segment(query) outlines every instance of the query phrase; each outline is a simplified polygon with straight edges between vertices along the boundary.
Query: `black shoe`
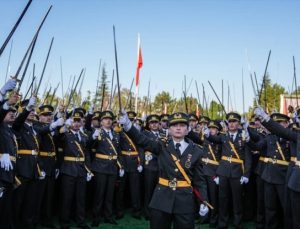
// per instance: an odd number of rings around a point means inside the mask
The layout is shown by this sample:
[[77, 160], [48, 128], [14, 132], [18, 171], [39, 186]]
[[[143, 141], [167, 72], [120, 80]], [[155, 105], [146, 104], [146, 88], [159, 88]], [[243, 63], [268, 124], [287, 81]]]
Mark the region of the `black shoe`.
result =
[[116, 225], [118, 225], [118, 224], [114, 219], [110, 218], [111, 219], [105, 219], [104, 222], [105, 223]]
[[76, 227], [83, 229], [92, 229], [86, 224], [82, 224], [84, 225], [79, 225]]
[[92, 222], [91, 227], [98, 227], [100, 223], [100, 221], [98, 220], [96, 220]]
[[124, 217], [124, 213], [122, 212], [118, 212], [116, 215], [116, 219], [122, 219]]

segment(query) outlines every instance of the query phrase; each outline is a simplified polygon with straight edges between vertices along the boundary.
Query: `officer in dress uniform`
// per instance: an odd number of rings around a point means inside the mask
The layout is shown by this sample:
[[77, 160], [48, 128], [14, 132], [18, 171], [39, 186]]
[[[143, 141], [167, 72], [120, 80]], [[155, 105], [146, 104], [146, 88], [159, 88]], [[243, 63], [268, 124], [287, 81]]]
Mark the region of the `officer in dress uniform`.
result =
[[[266, 149], [266, 155], [264, 159], [265, 165], [262, 175], [262, 179], [264, 180], [265, 216], [265, 227], [270, 228], [276, 228], [283, 227], [283, 221], [282, 223], [283, 216], [282, 214], [284, 210], [284, 195], [286, 179], [286, 174], [290, 158], [290, 150], [289, 141], [279, 137], [272, 133], [265, 138], [258, 142], [254, 143], [250, 140], [249, 145], [255, 149], [260, 150]], [[270, 116], [272, 120], [281, 124], [284, 128], [288, 128], [288, 122], [290, 118], [286, 115], [278, 113], [274, 113]]]
[[[252, 154], [255, 160], [256, 160], [256, 164], [254, 174], [255, 172], [256, 186], [256, 225], [257, 229], [261, 229], [264, 228], [265, 217], [264, 190], [264, 182], [261, 176], [264, 170], [266, 163], [264, 162], [266, 154], [266, 149], [262, 149], [264, 150], [252, 150]], [[266, 130], [261, 124], [259, 118], [255, 117], [253, 117], [252, 124], [250, 123], [249, 127], [247, 128], [251, 139], [251, 141], [258, 142], [265, 138], [269, 133]], [[253, 202], [249, 203], [253, 205]], [[255, 161], [253, 161], [254, 165]]]
[[[53, 135], [56, 128], [63, 125], [65, 119], [61, 118], [57, 119], [58, 120], [52, 123], [54, 108], [50, 105], [41, 105], [38, 110], [39, 121], [34, 123], [34, 128], [39, 134], [39, 139], [41, 144], [39, 144], [39, 164], [41, 168], [45, 173], [45, 179], [38, 180], [37, 185], [37, 195], [36, 197], [37, 201], [36, 216], [35, 223], [40, 223], [44, 226], [51, 228], [55, 228], [52, 222], [53, 203], [54, 199], [55, 179], [58, 175], [59, 171], [57, 167], [56, 158], [56, 147], [54, 143]], [[51, 127], [52, 132], [48, 131], [47, 128], [51, 122]], [[46, 129], [43, 128], [46, 127]]]
[[161, 115], [160, 116], [160, 130], [159, 130], [161, 138], [162, 137], [168, 137], [168, 128], [169, 114], [163, 114]]
[[17, 101], [18, 97], [15, 93], [8, 101], [4, 101], [0, 108], [0, 166], [1, 164], [0, 171], [0, 222], [1, 228], [6, 229], [14, 228], [13, 227], [12, 209], [13, 203], [13, 189], [18, 187], [20, 185], [20, 181], [16, 176], [16, 165], [17, 147], [18, 149], [16, 138], [11, 129], [11, 126], [15, 119], [16, 111], [17, 111], [15, 105]]
[[176, 113], [170, 116], [169, 123], [169, 132], [173, 138], [164, 142], [158, 140], [154, 140], [137, 131], [127, 116], [126, 112], [122, 112], [119, 124], [123, 124], [124, 129], [129, 136], [141, 147], [149, 149], [152, 153], [157, 155], [159, 159], [159, 181], [154, 191], [150, 205], [151, 210], [150, 227], [153, 229], [166, 229], [171, 228], [172, 222], [175, 229], [194, 229], [194, 222], [195, 198], [194, 193], [197, 194], [200, 207], [200, 214], [203, 215], [207, 214], [209, 208], [203, 203], [207, 203], [206, 186], [203, 170], [201, 163], [201, 149], [191, 141], [185, 138], [188, 132], [188, 116], [183, 113]]
[[[142, 153], [132, 140], [127, 134], [126, 132], [122, 131], [120, 134], [121, 159], [124, 164], [124, 168], [125, 172], [124, 176], [120, 180], [120, 184], [118, 188], [117, 199], [117, 218], [121, 218], [124, 213], [125, 189], [127, 186], [129, 191], [130, 195], [132, 211], [132, 216], [135, 218], [140, 219], [141, 215], [141, 178], [140, 174], [143, 169], [143, 157]], [[129, 110], [128, 115], [132, 123], [133, 123], [137, 115], [135, 112]]]
[[[254, 113], [262, 120], [262, 124], [273, 134], [275, 134], [279, 137], [290, 141], [290, 155], [288, 155], [288, 149], [284, 150], [280, 143], [282, 154], [280, 157], [274, 157], [274, 156], [278, 156], [273, 154], [273, 160], [267, 164], [273, 164], [273, 169], [268, 173], [270, 178], [273, 171], [278, 173], [278, 179], [272, 179], [278, 183], [284, 179], [286, 180], [284, 185], [274, 185], [277, 189], [272, 191], [272, 195], [269, 191], [270, 198], [280, 194], [280, 200], [284, 203], [280, 206], [284, 208], [285, 218], [285, 228], [299, 228], [300, 223], [299, 218], [299, 196], [300, 191], [299, 180], [299, 162], [299, 131], [295, 129], [299, 123], [299, 109], [296, 114], [295, 121], [296, 126], [292, 127], [293, 129], [287, 128], [288, 123], [284, 123], [290, 118], [288, 116], [281, 114], [275, 114], [270, 117], [260, 107], [255, 109]], [[266, 221], [268, 216], [276, 216], [276, 210], [274, 206], [279, 203], [273, 202], [271, 206], [273, 207], [273, 208], [266, 209]], [[280, 224], [277, 217], [271, 219], [275, 221], [270, 222], [270, 228], [274, 228]], [[279, 147], [277, 147], [277, 152], [275, 154], [279, 152]], [[286, 158], [282, 161], [282, 155]], [[287, 160], [290, 160], [290, 163], [286, 163]], [[281, 192], [285, 192], [285, 198], [283, 197], [284, 193]], [[287, 188], [281, 187], [287, 185]], [[277, 165], [276, 169], [274, 167]]]
[[[214, 207], [214, 209], [210, 212], [209, 223], [210, 227], [216, 227], [218, 222], [218, 186], [214, 181], [215, 177], [217, 176], [216, 172], [219, 164], [219, 161], [221, 157], [221, 146], [222, 145], [211, 142], [206, 139], [205, 138], [203, 145], [203, 152], [204, 154], [202, 159], [203, 169], [208, 189], [208, 195], [209, 201]], [[208, 127], [210, 131], [210, 135], [214, 136], [218, 135], [220, 131], [222, 128], [219, 122], [215, 120], [211, 120], [208, 124]]]
[[245, 141], [250, 137], [245, 133], [249, 133], [240, 129], [239, 128], [241, 117], [240, 115], [234, 112], [229, 112], [226, 117], [228, 122], [228, 130], [225, 134], [214, 136], [210, 135], [209, 128], [204, 128], [204, 134], [209, 141], [221, 144], [222, 150], [222, 154], [217, 171], [217, 176], [214, 180], [219, 186], [219, 215], [218, 228], [225, 228], [228, 226], [230, 205], [229, 206], [230, 195], [232, 196], [233, 214], [233, 223], [236, 228], [242, 228], [242, 189], [242, 185], [248, 183], [250, 174], [251, 164], [251, 155], [250, 150]]
[[[158, 165], [158, 159], [156, 155], [152, 153], [149, 149], [145, 148], [144, 151], [145, 158], [144, 159], [144, 204], [145, 218], [148, 220], [150, 216], [149, 208], [149, 204], [153, 194], [153, 192], [158, 181], [159, 174], [158, 171], [159, 170]], [[146, 120], [147, 130], [143, 131], [143, 135], [144, 134], [148, 137], [154, 140], [160, 140], [161, 138], [160, 132], [159, 129], [159, 124], [160, 118], [158, 115], [152, 114], [154, 115], [149, 115]]]
[[119, 134], [115, 132], [112, 128], [112, 123], [114, 118], [114, 114], [110, 111], [103, 111], [100, 115], [101, 129], [96, 129], [92, 135], [92, 144], [95, 151], [91, 167], [94, 174], [95, 175], [94, 180], [95, 181], [94, 186], [93, 215], [92, 227], [98, 227], [100, 220], [100, 216], [103, 215], [106, 223], [117, 224], [115, 220], [112, 218], [113, 212], [112, 213], [115, 184], [118, 174], [124, 173], [123, 167], [120, 159], [120, 155], [121, 151], [119, 145], [120, 141]]
[[70, 216], [72, 209], [73, 199], [75, 202], [76, 210], [75, 214], [76, 218], [77, 227], [85, 229], [91, 228], [85, 223], [85, 210], [86, 188], [86, 182], [91, 180], [93, 175], [90, 169], [90, 157], [89, 153], [86, 149], [88, 142], [87, 136], [80, 131], [82, 123], [83, 113], [79, 111], [74, 110], [71, 115], [71, 117], [66, 122], [64, 127], [59, 130], [57, 137], [62, 144], [63, 148], [63, 153], [59, 155], [59, 160], [61, 160], [60, 172], [61, 176], [61, 190], [62, 202], [60, 218], [61, 218], [61, 228], [66, 229], [70, 228]]
[[198, 123], [198, 121], [199, 121], [197, 116], [195, 114], [191, 113], [190, 115], [189, 113], [189, 125], [191, 129], [191, 130], [196, 131]]
[[[28, 100], [21, 101], [20, 113], [12, 125], [12, 128], [16, 136], [18, 143], [18, 150], [16, 168], [17, 176], [20, 178], [21, 184], [18, 189], [15, 190], [14, 195], [14, 202], [13, 206], [14, 210], [14, 222], [16, 228], [35, 228], [34, 224], [36, 205], [36, 199], [37, 183], [38, 179], [45, 179], [45, 172], [41, 170], [38, 160], [39, 144], [38, 135], [37, 131], [33, 127], [33, 123], [35, 119], [35, 114], [36, 98], [33, 97]], [[49, 126], [47, 128], [49, 132]]]

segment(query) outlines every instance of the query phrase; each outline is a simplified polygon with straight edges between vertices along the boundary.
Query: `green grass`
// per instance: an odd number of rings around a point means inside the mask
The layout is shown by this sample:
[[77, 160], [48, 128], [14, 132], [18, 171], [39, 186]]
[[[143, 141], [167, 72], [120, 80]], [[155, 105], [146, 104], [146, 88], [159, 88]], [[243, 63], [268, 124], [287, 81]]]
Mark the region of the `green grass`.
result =
[[[124, 218], [120, 220], [116, 221], [118, 222], [118, 225], [114, 225], [102, 223], [101, 222], [98, 228], [105, 229], [146, 229], [150, 228], [150, 222], [143, 219], [139, 220], [132, 218], [130, 214], [126, 214]], [[245, 229], [255, 229], [255, 223], [245, 223], [244, 226]], [[208, 224], [204, 224], [200, 225], [199, 224], [194, 228], [198, 229], [199, 228], [204, 229], [209, 228]], [[73, 229], [77, 228], [75, 224], [73, 224], [71, 228]], [[90, 227], [91, 223], [88, 219], [87, 223]], [[38, 227], [38, 229], [45, 229], [45, 227]], [[59, 228], [59, 224], [57, 222], [56, 227]], [[234, 227], [230, 227], [228, 228], [232, 228]], [[95, 229], [97, 228], [95, 227], [94, 227]]]

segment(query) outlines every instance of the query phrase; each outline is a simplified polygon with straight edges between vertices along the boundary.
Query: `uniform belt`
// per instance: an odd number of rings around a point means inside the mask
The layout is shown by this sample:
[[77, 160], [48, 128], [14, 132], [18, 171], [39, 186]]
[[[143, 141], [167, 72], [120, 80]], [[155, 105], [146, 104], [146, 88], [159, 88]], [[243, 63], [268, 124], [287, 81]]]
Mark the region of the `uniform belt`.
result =
[[117, 158], [117, 156], [115, 155], [108, 155], [96, 153], [96, 158], [110, 160], [116, 160]]
[[38, 154], [39, 153], [35, 150], [18, 150], [18, 154], [25, 155], [32, 155], [37, 156]]
[[292, 162], [297, 162], [297, 157], [291, 157], [290, 160]]
[[266, 157], [264, 157], [260, 156], [259, 159], [259, 161], [266, 162], [264, 163], [268, 162], [264, 160], [266, 160]]
[[[14, 162], [16, 162], [16, 157], [14, 156], [10, 156], [10, 160]], [[1, 158], [3, 154], [0, 154], [0, 158]]]
[[77, 157], [65, 156], [64, 159], [64, 161], [79, 162], [84, 162], [85, 161], [84, 157]]
[[43, 152], [43, 151], [39, 153], [40, 156], [45, 157], [55, 157], [56, 155], [56, 153], [54, 152]]
[[63, 148], [59, 148], [61, 147], [57, 148], [58, 152], [63, 152]]
[[270, 158], [266, 157], [264, 160], [264, 162], [269, 163], [283, 165], [288, 166], [289, 164], [289, 162], [284, 160], [279, 160], [274, 158]]
[[152, 155], [152, 152], [148, 151], [145, 151], [145, 155]]
[[130, 156], [138, 156], [138, 152], [136, 151], [121, 151], [122, 156], [123, 155]]
[[176, 179], [170, 180], [165, 179], [160, 177], [159, 180], [159, 184], [172, 188], [174, 190], [176, 190], [177, 186], [178, 188], [191, 187], [191, 185], [186, 181], [185, 180], [181, 181], [177, 181]]
[[221, 159], [225, 161], [227, 161], [231, 163], [233, 162], [236, 163], [243, 164], [243, 160], [235, 158], [224, 156], [223, 155]]
[[219, 162], [217, 161], [212, 160], [208, 158], [202, 158], [202, 161], [206, 164], [208, 164], [219, 165]]

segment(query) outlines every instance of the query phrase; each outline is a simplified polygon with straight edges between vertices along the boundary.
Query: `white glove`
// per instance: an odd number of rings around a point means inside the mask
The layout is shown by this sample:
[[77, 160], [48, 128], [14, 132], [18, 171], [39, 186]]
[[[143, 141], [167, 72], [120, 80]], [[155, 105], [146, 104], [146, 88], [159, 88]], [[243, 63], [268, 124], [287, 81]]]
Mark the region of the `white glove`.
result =
[[201, 216], [205, 216], [209, 211], [208, 207], [206, 205], [202, 204], [200, 206], [199, 215]]
[[140, 174], [143, 170], [143, 166], [141, 165], [140, 164], [137, 168], [137, 169]]
[[66, 120], [65, 125], [69, 127], [70, 125], [71, 127], [73, 123], [72, 118], [71, 120], [70, 118]]
[[4, 187], [0, 187], [0, 198], [2, 198], [4, 193], [5, 189]]
[[249, 178], [242, 176], [240, 180], [240, 183], [243, 184], [247, 184], [249, 182]]
[[55, 169], [55, 179], [57, 179], [60, 173], [60, 170], [59, 169]]
[[96, 129], [92, 136], [92, 137], [95, 141], [98, 137], [100, 133], [99, 129]]
[[31, 111], [35, 108], [37, 100], [36, 97], [31, 97], [29, 100], [28, 105], [26, 107], [27, 111]]
[[219, 177], [216, 177], [213, 179], [217, 186], [218, 184], [219, 186]]
[[244, 131], [243, 129], [242, 135], [243, 133], [243, 137], [247, 143], [248, 142], [250, 141], [250, 137], [249, 133], [247, 129], [245, 129]]
[[92, 178], [92, 174], [91, 173], [87, 173], [87, 178], [86, 179], [88, 183]]
[[123, 125], [125, 131], [127, 131], [131, 128], [132, 124], [125, 110], [123, 110], [122, 109], [121, 114], [119, 121], [120, 124]]
[[15, 89], [16, 85], [17, 85], [17, 81], [15, 79], [11, 79], [7, 81], [1, 89], [0, 91], [2, 95], [5, 95], [7, 92], [12, 90]]
[[92, 115], [94, 112], [94, 104], [91, 104], [91, 105], [88, 110], [88, 114]]
[[256, 107], [258, 108], [255, 108], [254, 113], [261, 121], [265, 121], [267, 122], [271, 119], [270, 118], [266, 113], [261, 107]]
[[5, 153], [6, 154], [2, 154], [2, 157], [1, 155], [0, 160], [1, 168], [4, 168], [5, 171], [9, 171], [13, 169], [13, 166], [11, 162], [9, 154]]
[[[295, 123], [299, 123], [300, 121], [298, 116], [297, 111], [295, 111], [293, 117], [294, 115], [294, 121]], [[3, 105], [3, 107], [4, 107], [4, 106]]]
[[43, 171], [41, 171], [41, 173], [38, 179], [40, 180], [44, 180], [46, 176], [46, 173]]
[[58, 126], [63, 126], [64, 122], [64, 119], [62, 118], [57, 119], [54, 123], [53, 121], [50, 125], [50, 129], [51, 131], [55, 130]]
[[123, 177], [125, 172], [124, 169], [120, 169], [119, 172], [119, 176], [122, 177]]
[[204, 136], [208, 138], [210, 135], [210, 131], [208, 127], [204, 127], [203, 130], [203, 132]]

